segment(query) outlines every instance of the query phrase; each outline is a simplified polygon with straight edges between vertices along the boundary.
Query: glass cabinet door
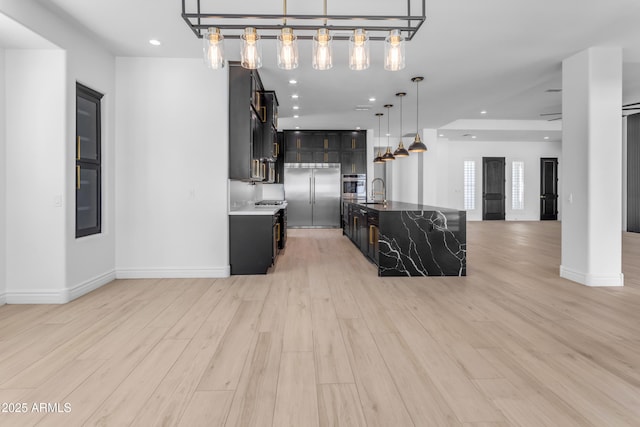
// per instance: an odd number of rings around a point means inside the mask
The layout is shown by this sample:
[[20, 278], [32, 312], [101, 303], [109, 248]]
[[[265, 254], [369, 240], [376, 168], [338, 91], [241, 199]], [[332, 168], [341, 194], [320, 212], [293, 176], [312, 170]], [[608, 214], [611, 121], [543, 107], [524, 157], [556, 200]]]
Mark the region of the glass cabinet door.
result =
[[101, 120], [100, 103], [103, 95], [77, 82], [76, 87], [76, 133], [75, 137], [76, 159], [75, 165], [76, 169], [76, 237], [80, 237], [101, 233]]

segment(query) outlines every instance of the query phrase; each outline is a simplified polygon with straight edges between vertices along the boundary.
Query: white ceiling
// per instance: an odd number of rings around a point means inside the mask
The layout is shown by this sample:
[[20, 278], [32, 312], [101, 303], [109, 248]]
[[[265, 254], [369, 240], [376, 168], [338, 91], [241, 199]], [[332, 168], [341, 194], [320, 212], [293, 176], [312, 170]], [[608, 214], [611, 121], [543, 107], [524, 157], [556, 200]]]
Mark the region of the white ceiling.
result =
[[[415, 129], [415, 85], [410, 82], [411, 77], [420, 75], [426, 78], [420, 85], [420, 128], [441, 128], [458, 119], [500, 119], [541, 120], [540, 114], [561, 112], [561, 93], [545, 91], [561, 87], [561, 60], [591, 46], [614, 45], [623, 47], [624, 62], [624, 102], [640, 102], [640, 0], [547, 0], [525, 1], [503, 0], [426, 0], [427, 20], [413, 40], [407, 43], [407, 67], [399, 72], [384, 71], [382, 65], [383, 43], [371, 42], [372, 66], [366, 71], [349, 71], [347, 65], [348, 43], [334, 41], [334, 69], [327, 71], [314, 71], [310, 63], [311, 42], [299, 41], [301, 66], [293, 71], [279, 70], [276, 65], [274, 40], [263, 40], [263, 67], [260, 71], [265, 86], [276, 91], [280, 101], [280, 124], [282, 128], [322, 129], [377, 128], [376, 112], [383, 112], [385, 103], [399, 104], [395, 92], [405, 91], [403, 131]], [[200, 57], [202, 45], [181, 18], [181, 1], [125, 0], [94, 1], [80, 0], [38, 0], [43, 4], [91, 31], [117, 56], [135, 56]], [[328, 13], [371, 14], [388, 13], [405, 14], [405, 1], [362, 0], [342, 1], [328, 0]], [[202, 0], [202, 12], [251, 13], [282, 13], [282, 0], [251, 0], [239, 2]], [[322, 0], [288, 0], [289, 13], [322, 13]], [[226, 51], [229, 60], [239, 60], [238, 41], [227, 40]], [[399, 134], [399, 108], [391, 109], [391, 134]], [[294, 102], [300, 106], [300, 118], [292, 119]], [[147, 44], [152, 37], [163, 41], [159, 48]], [[370, 111], [354, 111], [355, 105], [371, 105]], [[287, 82], [294, 77], [299, 83], [294, 87]], [[289, 96], [298, 93], [300, 97], [296, 103]], [[484, 130], [482, 138], [491, 138], [490, 132]], [[383, 118], [383, 134], [387, 123]], [[367, 101], [373, 95], [375, 102]]]

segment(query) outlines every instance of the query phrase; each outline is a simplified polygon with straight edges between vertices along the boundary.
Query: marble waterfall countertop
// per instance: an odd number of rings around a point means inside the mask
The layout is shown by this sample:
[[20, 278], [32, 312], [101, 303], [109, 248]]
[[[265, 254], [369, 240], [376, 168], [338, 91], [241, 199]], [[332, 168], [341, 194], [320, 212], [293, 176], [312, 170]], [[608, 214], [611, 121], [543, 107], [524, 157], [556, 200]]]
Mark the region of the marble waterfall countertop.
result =
[[448, 208], [389, 201], [386, 205], [379, 203], [352, 203], [359, 208], [367, 208], [369, 216], [378, 213], [378, 255], [377, 263], [379, 276], [466, 276], [466, 211]]

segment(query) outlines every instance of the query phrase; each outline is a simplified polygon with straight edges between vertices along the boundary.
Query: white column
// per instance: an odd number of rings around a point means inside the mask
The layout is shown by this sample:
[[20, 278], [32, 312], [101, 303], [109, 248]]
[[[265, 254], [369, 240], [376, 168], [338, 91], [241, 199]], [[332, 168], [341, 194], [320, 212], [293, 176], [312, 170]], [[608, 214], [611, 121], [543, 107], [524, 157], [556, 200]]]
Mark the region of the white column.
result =
[[621, 107], [622, 101], [622, 49], [615, 47], [594, 47], [581, 52], [563, 61], [563, 126], [562, 161], [559, 166], [562, 186], [562, 252], [560, 276], [588, 286], [622, 286], [621, 255], [622, 181], [621, 177], [622, 141]]

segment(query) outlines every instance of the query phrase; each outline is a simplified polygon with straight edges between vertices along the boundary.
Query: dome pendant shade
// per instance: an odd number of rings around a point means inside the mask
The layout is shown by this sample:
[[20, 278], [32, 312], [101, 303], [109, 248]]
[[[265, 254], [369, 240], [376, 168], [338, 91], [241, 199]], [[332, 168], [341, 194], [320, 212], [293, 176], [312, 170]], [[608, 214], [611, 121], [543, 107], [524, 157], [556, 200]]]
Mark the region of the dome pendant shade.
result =
[[422, 141], [418, 132], [416, 134], [415, 138], [413, 142], [410, 146], [408, 150], [411, 152], [424, 152], [428, 151], [426, 146]]
[[222, 69], [225, 65], [223, 37], [220, 33], [219, 28], [212, 27], [207, 29], [203, 37], [203, 47], [204, 61], [208, 68], [215, 69]]
[[379, 164], [383, 164], [385, 163], [383, 159], [382, 160], [382, 155], [380, 151], [378, 151], [377, 155], [374, 159], [374, 163]]
[[382, 157], [382, 159], [384, 162], [396, 160], [392, 152], [390, 147], [387, 147], [387, 149], [385, 153]]
[[400, 140], [398, 147], [394, 153], [394, 156], [398, 158], [407, 157], [410, 155], [408, 151], [405, 148], [403, 144], [402, 140]]

